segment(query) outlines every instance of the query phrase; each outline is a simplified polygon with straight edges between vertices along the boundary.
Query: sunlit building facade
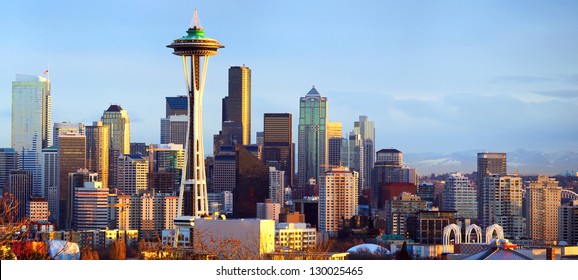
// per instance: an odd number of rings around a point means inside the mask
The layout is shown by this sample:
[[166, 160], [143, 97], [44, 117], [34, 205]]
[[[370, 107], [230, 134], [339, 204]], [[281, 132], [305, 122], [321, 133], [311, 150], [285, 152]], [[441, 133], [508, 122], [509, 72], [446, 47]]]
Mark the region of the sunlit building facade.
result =
[[101, 121], [97, 121], [91, 126], [86, 126], [85, 130], [86, 142], [86, 168], [90, 171], [98, 173], [99, 179], [102, 183], [102, 188], [108, 188], [109, 164], [110, 127], [103, 125]]
[[118, 183], [117, 187], [123, 194], [132, 195], [140, 194], [148, 190], [148, 182], [149, 164], [148, 157], [140, 155], [132, 155], [120, 155], [117, 160], [117, 169]]
[[509, 239], [519, 238], [527, 236], [525, 228], [526, 224], [523, 214], [522, 201], [522, 178], [515, 176], [509, 176], [491, 175], [484, 177], [484, 182], [483, 187], [486, 195], [485, 200], [488, 205], [483, 213], [483, 220], [490, 224], [497, 224], [503, 227], [505, 237]]
[[527, 229], [528, 237], [538, 243], [553, 244], [558, 241], [558, 209], [561, 203], [561, 187], [558, 186], [558, 181], [552, 177], [552, 179], [547, 176], [538, 176], [537, 181], [530, 181], [529, 185], [526, 189], [527, 223], [526, 227]]
[[506, 153], [477, 153], [477, 178], [476, 182], [478, 202], [478, 221], [481, 227], [486, 227], [494, 223], [489, 220], [489, 215], [492, 210], [490, 205], [491, 197], [492, 196], [488, 188], [489, 186], [484, 185], [486, 176], [493, 175], [507, 175], [506, 157]]
[[342, 224], [344, 219], [348, 219], [358, 214], [358, 173], [354, 171], [350, 171], [348, 167], [334, 167], [325, 172], [321, 177], [319, 184], [319, 231], [324, 234], [330, 237], [337, 236], [338, 231]]
[[300, 98], [300, 109], [298, 133], [298, 176], [300, 185], [306, 184], [311, 177], [318, 182], [325, 168], [328, 161], [328, 154], [327, 135], [328, 101], [326, 97], [322, 97], [314, 86], [305, 96]]
[[116, 169], [117, 159], [121, 154], [130, 154], [130, 119], [127, 111], [122, 109], [121, 105], [112, 105], [102, 114], [101, 121], [104, 126], [108, 126], [110, 135], [109, 138], [110, 143], [109, 146], [109, 174], [108, 183], [109, 187], [116, 187], [117, 183]]
[[[222, 128], [225, 135], [234, 134], [224, 138], [224, 145], [232, 145], [231, 140], [237, 144], [246, 145], [251, 144], [251, 68], [244, 66], [231, 66], [229, 69], [228, 96], [223, 99], [223, 107], [222, 118], [223, 126]], [[225, 122], [230, 122], [229, 126], [224, 125]], [[225, 130], [232, 130], [231, 134]]]
[[75, 189], [74, 194], [73, 228], [78, 231], [85, 230], [100, 230], [107, 229], [108, 223], [108, 199], [109, 189], [104, 187], [101, 182], [94, 181], [92, 182], [84, 182], [83, 187]]
[[443, 190], [443, 211], [457, 211], [456, 218], [462, 218], [477, 219], [478, 212], [477, 211], [477, 197], [475, 189], [471, 185], [469, 179], [460, 173], [454, 173], [449, 175]]

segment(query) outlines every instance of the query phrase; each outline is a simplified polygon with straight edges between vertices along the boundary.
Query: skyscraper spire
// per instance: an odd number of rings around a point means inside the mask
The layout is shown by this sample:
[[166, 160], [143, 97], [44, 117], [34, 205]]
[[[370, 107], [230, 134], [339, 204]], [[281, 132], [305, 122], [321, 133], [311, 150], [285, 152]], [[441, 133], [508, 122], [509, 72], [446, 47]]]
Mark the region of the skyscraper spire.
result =
[[[217, 54], [217, 50], [224, 47], [216, 40], [205, 37], [198, 16], [196, 8], [191, 25], [187, 31], [187, 35], [173, 41], [168, 47], [173, 49], [173, 54], [181, 57], [183, 61], [183, 68], [187, 86], [189, 119], [185, 147], [185, 153], [182, 172], [182, 177], [179, 195], [177, 215], [191, 216], [196, 219], [208, 213], [208, 207], [206, 177], [204, 161], [204, 150], [202, 122], [202, 101], [206, 74], [208, 66], [208, 58]], [[177, 246], [177, 238], [173, 245]]]
[[189, 26], [190, 29], [203, 29], [198, 15], [197, 9], [195, 9], [194, 12], [192, 20]]

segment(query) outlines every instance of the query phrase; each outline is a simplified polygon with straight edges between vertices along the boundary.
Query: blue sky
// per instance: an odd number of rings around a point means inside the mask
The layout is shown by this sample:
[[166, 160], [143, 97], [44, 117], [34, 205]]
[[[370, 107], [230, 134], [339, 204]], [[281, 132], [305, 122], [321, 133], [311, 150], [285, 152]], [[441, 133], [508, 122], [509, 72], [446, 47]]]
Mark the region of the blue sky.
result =
[[180, 61], [165, 45], [184, 35], [196, 7], [207, 36], [217, 39], [225, 46], [216, 57], [211, 58], [205, 91], [204, 128], [206, 151], [212, 144], [212, 135], [220, 130], [221, 100], [227, 93], [227, 70], [229, 66], [245, 64], [252, 69], [252, 140], [262, 128], [262, 113], [291, 112], [297, 127], [299, 97], [304, 96], [313, 84], [329, 101], [329, 120], [343, 122], [344, 132], [351, 130], [359, 115], [366, 115], [375, 122], [377, 148], [395, 147], [405, 152], [451, 152], [472, 149], [508, 151], [520, 148], [545, 151], [578, 150], [578, 1], [214, 1], [208, 1], [12, 1], [3, 4], [0, 15], [0, 147], [10, 147], [11, 84], [16, 74], [40, 74], [50, 65], [53, 101], [53, 122], [65, 121], [90, 123], [98, 119], [111, 103], [119, 104], [130, 113], [132, 142], [159, 143], [160, 118], [164, 116], [164, 97], [186, 93]]

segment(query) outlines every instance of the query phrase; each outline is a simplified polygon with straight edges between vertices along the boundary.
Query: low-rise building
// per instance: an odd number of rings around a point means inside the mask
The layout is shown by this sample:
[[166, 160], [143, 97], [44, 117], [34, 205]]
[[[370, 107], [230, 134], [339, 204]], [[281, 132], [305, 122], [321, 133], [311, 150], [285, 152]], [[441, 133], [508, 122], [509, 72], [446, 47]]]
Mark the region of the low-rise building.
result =
[[307, 224], [303, 223], [280, 223], [276, 226], [275, 233], [275, 243], [276, 251], [292, 251], [296, 250], [299, 251], [315, 247], [316, 245], [316, 236], [317, 232], [315, 228], [307, 227]]

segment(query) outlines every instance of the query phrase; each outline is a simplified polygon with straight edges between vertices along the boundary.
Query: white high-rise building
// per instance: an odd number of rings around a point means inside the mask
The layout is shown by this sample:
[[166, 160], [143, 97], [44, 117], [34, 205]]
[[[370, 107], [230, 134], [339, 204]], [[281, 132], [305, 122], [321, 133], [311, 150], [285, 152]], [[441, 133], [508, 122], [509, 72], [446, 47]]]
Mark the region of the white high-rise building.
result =
[[348, 134], [348, 138], [346, 142], [346, 149], [344, 149], [345, 155], [341, 158], [345, 160], [341, 163], [345, 166], [349, 167], [350, 169], [359, 173], [359, 192], [367, 187], [366, 183], [365, 170], [365, 154], [363, 141], [360, 134], [352, 131]]
[[108, 200], [109, 188], [102, 188], [102, 183], [97, 181], [91, 182], [84, 182], [84, 187], [75, 189], [74, 194], [73, 228], [79, 231], [84, 230], [102, 230], [107, 228], [108, 224]]
[[285, 186], [284, 181], [285, 171], [278, 170], [274, 167], [269, 167], [269, 197], [272, 203], [278, 203], [283, 207], [285, 204], [284, 194]]
[[369, 121], [367, 116], [359, 116], [359, 121], [354, 122], [354, 132], [360, 135], [363, 143], [363, 165], [364, 167], [363, 176], [360, 170], [360, 178], [363, 178], [364, 183], [363, 187], [360, 183], [360, 188], [369, 188], [372, 184], [371, 178], [371, 174], [373, 167], [375, 163], [375, 130], [373, 121]]
[[347, 167], [336, 167], [330, 169], [322, 175], [319, 184], [319, 231], [324, 234], [331, 237], [337, 235], [338, 230], [342, 224], [344, 219], [348, 219], [358, 214], [358, 173], [354, 171], [350, 171]]
[[452, 173], [448, 178], [443, 190], [443, 211], [457, 211], [456, 218], [462, 218], [477, 219], [478, 212], [477, 211], [477, 196], [476, 191], [470, 183], [469, 179], [460, 173]]
[[503, 227], [505, 237], [509, 239], [524, 237], [526, 233], [525, 228], [525, 218], [523, 218], [522, 197], [522, 181], [521, 177], [511, 176], [490, 175], [484, 177], [485, 200], [484, 203], [488, 203], [488, 207], [483, 211], [484, 215], [482, 218], [490, 225], [495, 223]]
[[117, 169], [118, 183], [117, 188], [123, 193], [127, 195], [133, 195], [142, 193], [146, 191], [148, 187], [148, 180], [149, 164], [147, 156], [135, 155], [122, 155], [118, 156], [117, 163]]

